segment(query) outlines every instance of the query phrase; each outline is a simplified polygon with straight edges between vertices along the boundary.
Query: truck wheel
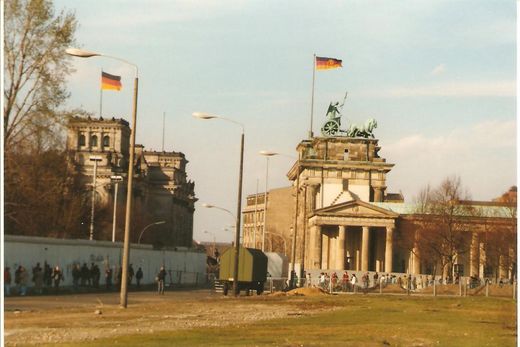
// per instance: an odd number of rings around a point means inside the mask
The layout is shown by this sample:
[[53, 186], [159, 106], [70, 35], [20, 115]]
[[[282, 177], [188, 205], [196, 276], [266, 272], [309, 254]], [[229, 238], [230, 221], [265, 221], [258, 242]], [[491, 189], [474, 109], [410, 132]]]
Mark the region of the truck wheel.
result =
[[264, 289], [264, 282], [263, 284], [262, 282], [258, 284], [257, 289], [256, 288], [257, 295], [261, 295], [263, 293]]
[[228, 284], [226, 281], [223, 286], [223, 292], [224, 296], [227, 296], [229, 288], [228, 289]]

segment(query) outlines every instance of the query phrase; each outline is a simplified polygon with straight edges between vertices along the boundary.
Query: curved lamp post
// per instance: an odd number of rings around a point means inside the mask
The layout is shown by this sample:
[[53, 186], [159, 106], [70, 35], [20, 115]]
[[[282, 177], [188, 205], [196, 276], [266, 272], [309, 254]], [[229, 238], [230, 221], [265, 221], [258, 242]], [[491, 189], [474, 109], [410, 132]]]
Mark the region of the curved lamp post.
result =
[[[239, 293], [238, 282], [239, 256], [240, 239], [241, 215], [242, 191], [243, 169], [244, 145], [244, 137], [245, 137], [243, 124], [219, 115], [215, 115], [203, 112], [195, 112], [191, 115], [196, 118], [205, 120], [212, 119], [220, 119], [239, 125], [242, 131], [241, 134], [240, 157], [239, 172], [238, 187], [237, 210], [236, 216], [235, 245], [235, 257], [234, 269], [233, 273], [234, 279], [233, 290], [236, 297]], [[215, 207], [210, 205], [209, 205], [205, 207]]]
[[269, 161], [269, 157], [277, 155], [279, 153], [263, 150], [258, 153], [259, 154], [266, 157], [266, 175], [265, 182], [264, 203], [263, 223], [262, 234], [262, 251], [265, 251], [265, 243], [266, 225], [266, 221], [268, 201], [268, 181]]
[[[123, 253], [122, 276], [123, 279], [128, 278], [129, 253], [130, 247], [130, 235], [132, 207], [132, 197], [133, 177], [136, 128], [137, 109], [138, 89], [138, 66], [120, 58], [104, 54], [84, 50], [75, 48], [68, 48], [65, 52], [69, 55], [82, 58], [88, 58], [97, 56], [101, 56], [117, 60], [134, 67], [135, 71], [134, 86], [132, 119], [133, 129], [131, 129], [130, 148], [128, 168], [128, 181], [126, 206], [125, 227]], [[124, 308], [127, 308], [128, 286], [128, 281], [121, 281], [120, 306]]]
[[138, 244], [140, 244], [141, 239], [145, 231], [149, 228], [155, 225], [159, 225], [167, 223], [164, 221], [159, 221], [150, 224], [144, 227], [139, 236], [138, 240]]

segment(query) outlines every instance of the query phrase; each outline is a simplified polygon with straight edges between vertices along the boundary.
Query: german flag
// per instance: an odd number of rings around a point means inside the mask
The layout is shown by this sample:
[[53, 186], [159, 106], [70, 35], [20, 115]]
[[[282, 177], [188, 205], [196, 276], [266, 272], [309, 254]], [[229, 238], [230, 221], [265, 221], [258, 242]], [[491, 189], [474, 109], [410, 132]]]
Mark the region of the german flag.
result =
[[101, 82], [101, 89], [104, 90], [113, 90], [120, 91], [122, 87], [121, 80], [121, 76], [118, 76], [112, 75], [102, 71]]
[[342, 67], [342, 60], [336, 59], [335, 58], [321, 57], [316, 56], [316, 69], [319, 70], [325, 70], [338, 68]]

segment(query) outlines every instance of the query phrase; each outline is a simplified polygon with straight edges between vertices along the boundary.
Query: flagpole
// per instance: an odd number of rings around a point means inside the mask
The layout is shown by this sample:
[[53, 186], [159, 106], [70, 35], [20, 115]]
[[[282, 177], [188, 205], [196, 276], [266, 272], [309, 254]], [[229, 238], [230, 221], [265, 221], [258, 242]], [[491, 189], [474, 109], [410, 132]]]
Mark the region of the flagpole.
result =
[[[102, 99], [103, 91], [103, 87], [101, 84], [100, 89], [100, 103], [99, 114], [99, 118], [102, 118]], [[101, 69], [102, 74], [100, 75], [103, 75], [103, 70]]]
[[165, 112], [163, 112], [163, 127], [162, 131], [163, 129], [162, 136], [162, 150], [164, 153], [164, 145], [165, 129]]
[[313, 57], [313, 72], [312, 87], [311, 106], [310, 128], [309, 133], [309, 138], [312, 139], [313, 137], [313, 119], [314, 101], [314, 97], [315, 81], [316, 61], [316, 54], [314, 54]]

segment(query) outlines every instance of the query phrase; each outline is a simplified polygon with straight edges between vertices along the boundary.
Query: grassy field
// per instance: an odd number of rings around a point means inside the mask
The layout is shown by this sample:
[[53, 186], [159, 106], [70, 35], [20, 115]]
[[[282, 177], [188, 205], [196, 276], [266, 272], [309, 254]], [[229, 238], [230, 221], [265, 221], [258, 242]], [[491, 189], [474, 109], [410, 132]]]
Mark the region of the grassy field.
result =
[[[247, 299], [252, 303], [260, 301], [269, 303], [275, 311], [278, 304], [292, 304], [296, 310], [290, 319], [274, 319], [247, 324], [213, 328], [202, 328], [135, 335], [71, 344], [69, 346], [106, 346], [110, 345], [137, 346], [256, 346], [264, 345], [279, 346], [511, 346], [517, 346], [516, 302], [510, 299], [484, 298], [469, 297], [461, 298], [382, 296], [342, 295], [344, 296], [286, 297], [257, 297]], [[324, 312], [312, 315], [305, 315], [305, 309], [310, 307], [325, 308]]]

